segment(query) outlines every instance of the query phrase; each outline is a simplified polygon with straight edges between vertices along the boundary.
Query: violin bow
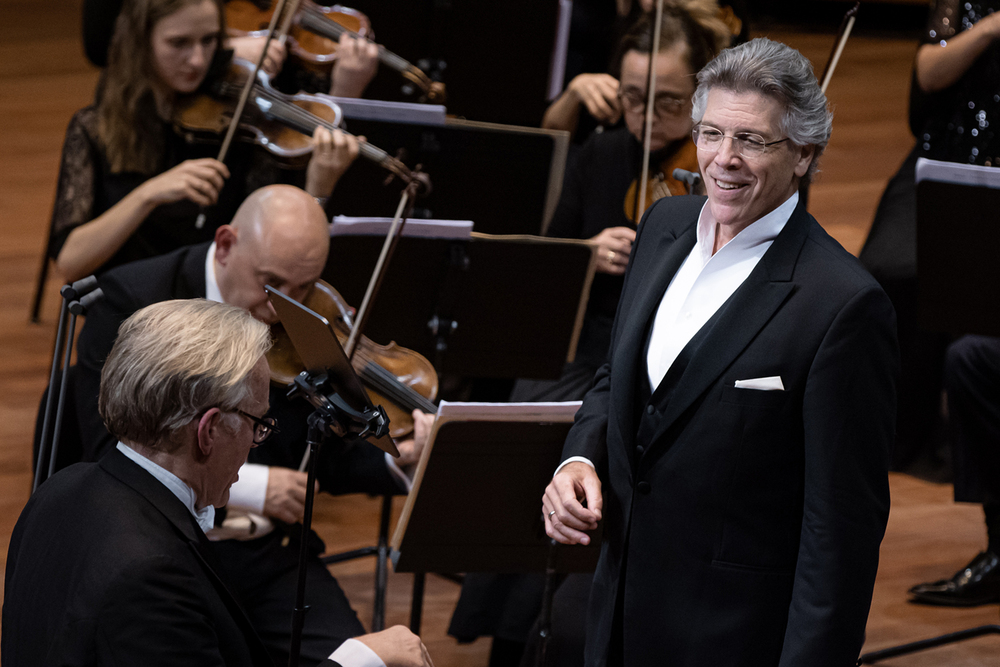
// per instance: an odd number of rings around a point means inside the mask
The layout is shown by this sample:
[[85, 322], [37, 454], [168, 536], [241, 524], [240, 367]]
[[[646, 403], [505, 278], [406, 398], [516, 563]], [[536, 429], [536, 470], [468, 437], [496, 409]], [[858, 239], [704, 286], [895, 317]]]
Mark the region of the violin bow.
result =
[[649, 56], [647, 96], [644, 124], [643, 154], [641, 170], [641, 178], [639, 182], [638, 197], [635, 208], [635, 221], [637, 226], [645, 210], [652, 128], [655, 99], [655, 90], [656, 74], [655, 61], [658, 54], [661, 35], [662, 19], [664, 0], [657, 0], [653, 31], [652, 47]]
[[854, 25], [861, 4], [859, 0], [853, 7], [846, 12], [838, 31], [838, 37], [835, 41], [833, 49], [820, 78], [820, 83], [821, 91], [825, 94], [830, 81], [835, 70]]
[[[287, 0], [279, 0], [267, 29], [267, 33], [263, 47], [251, 75], [245, 82], [225, 136], [216, 159], [220, 162], [224, 162], [239, 123], [248, 98], [266, 57], [269, 45], [275, 36], [275, 28], [279, 18], [283, 12]], [[195, 225], [196, 229], [203, 229], [206, 219], [206, 215], [203, 209], [197, 217]]]

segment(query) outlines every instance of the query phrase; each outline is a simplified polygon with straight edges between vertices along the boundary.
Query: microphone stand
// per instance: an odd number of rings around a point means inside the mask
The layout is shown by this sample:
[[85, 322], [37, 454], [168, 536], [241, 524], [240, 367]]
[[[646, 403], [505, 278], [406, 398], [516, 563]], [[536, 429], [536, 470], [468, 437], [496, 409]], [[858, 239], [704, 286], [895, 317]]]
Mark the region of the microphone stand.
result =
[[[61, 287], [60, 293], [63, 298], [59, 319], [40, 438], [32, 490], [32, 495], [40, 485], [55, 472], [66, 393], [68, 375], [75, 335], [77, 316], [86, 314], [88, 308], [104, 296], [98, 285], [96, 277], [92, 275]], [[63, 355], [61, 370], [59, 360], [61, 351]], [[43, 477], [46, 457], [48, 461], [47, 469]], [[65, 340], [67, 333], [67, 319], [69, 320], [68, 333], [68, 340]], [[55, 408], [55, 417], [53, 422], [51, 413]], [[58, 386], [58, 399], [54, 398]]]

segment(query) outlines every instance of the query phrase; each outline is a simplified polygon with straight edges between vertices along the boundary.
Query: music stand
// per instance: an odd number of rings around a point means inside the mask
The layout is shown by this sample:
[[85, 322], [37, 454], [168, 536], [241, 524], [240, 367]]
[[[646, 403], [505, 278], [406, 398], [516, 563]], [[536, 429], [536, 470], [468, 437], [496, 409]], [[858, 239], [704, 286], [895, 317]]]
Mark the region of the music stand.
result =
[[[1000, 335], [1000, 300], [995, 289], [969, 289], [970, 285], [1000, 285], [1000, 272], [995, 256], [995, 249], [1000, 241], [995, 212], [1000, 208], [1000, 169], [936, 161], [919, 158], [916, 166], [918, 299], [920, 323], [924, 329], [960, 334]], [[867, 653], [860, 656], [858, 666], [986, 635], [1000, 634], [1000, 624], [989, 624]]]
[[415, 572], [411, 630], [420, 632], [424, 572], [540, 572], [561, 573], [594, 571], [599, 551], [599, 534], [589, 546], [551, 546], [543, 526], [540, 498], [561, 458], [563, 443], [580, 402], [497, 404], [443, 402], [416, 470], [414, 481], [390, 544], [395, 572]]
[[[468, 377], [554, 379], [560, 376], [564, 363], [573, 359], [594, 273], [594, 249], [588, 242], [527, 236], [493, 236], [473, 233], [470, 241], [401, 237], [392, 264], [385, 275], [380, 301], [369, 318], [366, 334], [377, 341], [394, 341], [433, 360], [439, 373]], [[382, 239], [368, 236], [336, 236], [331, 243], [331, 255], [322, 277], [336, 287], [349, 303], [359, 303], [365, 289], [361, 277], [372, 270]]]
[[330, 323], [323, 317], [269, 286], [265, 286], [269, 299], [306, 369], [296, 377], [289, 395], [303, 397], [317, 409], [308, 418], [309, 430], [307, 439], [309, 447], [305, 506], [300, 544], [296, 605], [293, 612], [289, 667], [297, 667], [306, 608], [304, 603], [308, 549], [316, 482], [316, 465], [322, 443], [329, 431], [341, 436], [356, 435], [360, 437], [374, 436], [373, 444], [398, 458], [399, 453], [388, 434], [388, 419], [381, 407], [374, 407], [343, 350]]
[[[553, 215], [561, 192], [569, 144], [569, 133], [537, 128], [476, 122], [450, 118], [441, 126], [429, 125], [417, 120], [408, 122], [350, 119], [345, 123], [349, 130], [394, 155], [399, 153], [407, 164], [420, 166], [434, 180], [431, 192], [415, 202], [413, 218], [473, 220], [477, 231], [494, 234], [540, 234]], [[336, 210], [345, 215], [392, 216], [395, 205], [394, 198], [385, 196], [384, 170], [369, 161], [356, 161], [340, 180], [333, 196]]]

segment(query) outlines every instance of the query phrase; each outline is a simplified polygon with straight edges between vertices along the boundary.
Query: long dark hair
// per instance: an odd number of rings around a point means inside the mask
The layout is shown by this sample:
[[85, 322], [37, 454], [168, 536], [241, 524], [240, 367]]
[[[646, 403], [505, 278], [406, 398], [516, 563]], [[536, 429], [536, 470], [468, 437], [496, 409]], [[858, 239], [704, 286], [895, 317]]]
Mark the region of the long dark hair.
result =
[[[201, 3], [205, 0], [125, 0], [116, 23], [108, 54], [108, 65], [98, 106], [98, 134], [102, 142], [112, 172], [136, 172], [150, 174], [155, 173], [163, 151], [161, 127], [151, 84], [157, 75], [153, 64], [151, 38], [154, 26], [161, 20], [187, 6]], [[218, 48], [222, 48], [222, 40], [225, 33], [225, 14], [222, 0], [212, 0], [218, 9], [220, 20]]]
[[[719, 6], [715, 0], [665, 0], [663, 11], [659, 52], [667, 51], [681, 43], [688, 45], [688, 64], [692, 73], [697, 73], [723, 49], [730, 45], [732, 38], [730, 29], [720, 16]], [[643, 15], [632, 25], [621, 39], [612, 62], [612, 74], [620, 78], [621, 63], [626, 53], [633, 51], [645, 54], [652, 52], [652, 36], [655, 13], [651, 12]]]

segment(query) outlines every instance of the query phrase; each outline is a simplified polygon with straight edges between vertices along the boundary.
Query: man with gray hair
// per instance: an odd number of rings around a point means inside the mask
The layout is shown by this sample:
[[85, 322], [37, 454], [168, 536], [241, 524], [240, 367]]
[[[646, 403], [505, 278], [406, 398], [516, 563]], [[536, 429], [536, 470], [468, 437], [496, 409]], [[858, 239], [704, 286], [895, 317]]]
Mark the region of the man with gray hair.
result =
[[562, 543], [589, 543], [588, 533], [603, 519], [603, 544], [591, 594], [586, 649], [586, 665], [759, 666], [853, 666], [861, 648], [889, 506], [887, 471], [893, 433], [898, 357], [893, 308], [878, 284], [799, 204], [798, 188], [813, 172], [830, 135], [831, 117], [808, 60], [786, 45], [760, 38], [721, 53], [701, 71], [693, 105], [694, 137], [708, 196], [662, 198], [644, 215], [632, 253], [607, 362], [598, 373], [566, 442], [563, 462], [542, 497], [547, 533]]
[[[119, 443], [100, 463], [84, 463], [67, 468], [43, 484], [24, 509], [13, 532], [6, 567], [1, 661], [11, 667], [45, 664], [136, 665], [269, 665], [270, 655], [220, 575], [220, 564], [204, 533], [213, 527], [214, 511], [228, 502], [229, 490], [252, 448], [263, 443], [276, 428], [268, 413], [269, 368], [264, 355], [270, 346], [270, 330], [242, 308], [198, 299], [161, 302], [143, 309], [125, 321], [103, 370], [99, 411]], [[330, 646], [327, 665], [431, 665], [430, 658], [419, 639], [403, 627], [395, 628]]]

